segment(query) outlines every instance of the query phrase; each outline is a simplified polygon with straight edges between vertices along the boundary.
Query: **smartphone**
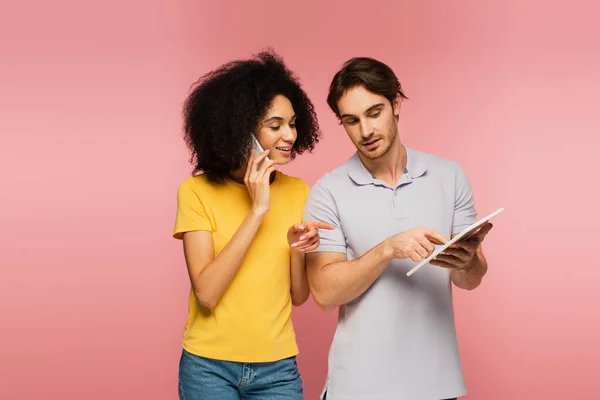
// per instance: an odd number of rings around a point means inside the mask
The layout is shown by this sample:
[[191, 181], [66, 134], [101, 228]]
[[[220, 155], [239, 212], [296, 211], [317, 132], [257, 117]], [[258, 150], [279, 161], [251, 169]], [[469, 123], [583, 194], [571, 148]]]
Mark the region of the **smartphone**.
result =
[[[257, 139], [254, 134], [252, 134], [254, 153], [254, 157], [256, 158], [265, 151], [263, 149], [262, 147]], [[264, 161], [269, 159], [268, 156], [257, 166], [259, 170], [260, 169]]]

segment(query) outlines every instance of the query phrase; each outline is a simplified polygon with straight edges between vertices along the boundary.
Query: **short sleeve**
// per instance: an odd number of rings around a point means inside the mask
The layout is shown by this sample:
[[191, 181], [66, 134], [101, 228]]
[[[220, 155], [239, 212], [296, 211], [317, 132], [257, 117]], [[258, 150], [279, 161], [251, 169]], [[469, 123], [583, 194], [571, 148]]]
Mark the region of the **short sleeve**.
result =
[[197, 192], [197, 189], [193, 187], [190, 179], [179, 186], [177, 194], [177, 208], [174, 232], [173, 237], [177, 239], [182, 239], [185, 232], [194, 231], [212, 231], [212, 227], [204, 206]]
[[346, 253], [347, 246], [344, 234], [341, 225], [336, 204], [330, 192], [317, 183], [311, 189], [305, 205], [303, 219], [305, 222], [312, 221], [322, 222], [330, 224], [334, 226], [334, 230], [319, 229], [320, 239], [320, 246], [312, 252], [333, 252]]
[[455, 184], [455, 200], [453, 221], [452, 228], [452, 234], [457, 234], [469, 226], [477, 221], [477, 213], [475, 208], [473, 192], [469, 181], [463, 169], [458, 165], [456, 165]]

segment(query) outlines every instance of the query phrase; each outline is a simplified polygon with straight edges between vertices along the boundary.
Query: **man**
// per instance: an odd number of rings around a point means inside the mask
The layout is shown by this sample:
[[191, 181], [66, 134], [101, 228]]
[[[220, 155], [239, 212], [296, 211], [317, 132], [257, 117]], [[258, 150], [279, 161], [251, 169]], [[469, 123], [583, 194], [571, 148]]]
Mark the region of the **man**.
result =
[[486, 272], [487, 266], [480, 244], [493, 225], [486, 223], [471, 239], [460, 242], [410, 277], [405, 274], [418, 262], [431, 254], [436, 244], [441, 244], [477, 220], [472, 190], [465, 174], [459, 164], [405, 147], [399, 138], [397, 124], [403, 101], [406, 97], [395, 74], [387, 65], [370, 58], [353, 58], [333, 77], [328, 98], [329, 104], [358, 151], [347, 162], [326, 174], [313, 186], [305, 207], [305, 220], [321, 221], [335, 226], [334, 230], [321, 232], [321, 245], [307, 256], [307, 270], [312, 296], [324, 311], [339, 307], [339, 318], [329, 357], [329, 370], [324, 395], [329, 400], [435, 400], [455, 398], [466, 394], [457, 346], [452, 301], [452, 285], [469, 290], [477, 288]]

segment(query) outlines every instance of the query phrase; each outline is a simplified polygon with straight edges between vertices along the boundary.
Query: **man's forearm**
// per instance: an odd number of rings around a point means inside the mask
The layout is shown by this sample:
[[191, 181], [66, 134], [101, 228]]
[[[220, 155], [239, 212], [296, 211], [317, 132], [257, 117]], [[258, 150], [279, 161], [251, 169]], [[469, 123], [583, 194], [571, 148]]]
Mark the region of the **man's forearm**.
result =
[[471, 290], [477, 288], [480, 284], [484, 275], [487, 273], [487, 262], [480, 248], [470, 264], [465, 269], [451, 271], [451, 281], [458, 287], [467, 290]]
[[[381, 274], [392, 259], [392, 252], [384, 242], [376, 246], [356, 260], [335, 262], [314, 268], [309, 268], [308, 277], [314, 299], [321, 308], [329, 310], [352, 301], [366, 291]], [[310, 253], [307, 257], [314, 257]]]

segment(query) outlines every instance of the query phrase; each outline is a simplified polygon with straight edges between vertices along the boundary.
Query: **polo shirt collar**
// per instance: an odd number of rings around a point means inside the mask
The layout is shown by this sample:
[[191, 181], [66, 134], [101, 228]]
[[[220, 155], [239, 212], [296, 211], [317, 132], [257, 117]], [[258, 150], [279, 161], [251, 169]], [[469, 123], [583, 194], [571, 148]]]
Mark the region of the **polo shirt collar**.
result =
[[[371, 174], [365, 167], [360, 158], [357, 151], [350, 159], [348, 163], [348, 174], [353, 181], [359, 185], [380, 184], [381, 182], [373, 176]], [[416, 179], [424, 175], [427, 169], [426, 163], [422, 154], [412, 149], [405, 146], [407, 154], [407, 165], [405, 169], [405, 173], [409, 179]]]

